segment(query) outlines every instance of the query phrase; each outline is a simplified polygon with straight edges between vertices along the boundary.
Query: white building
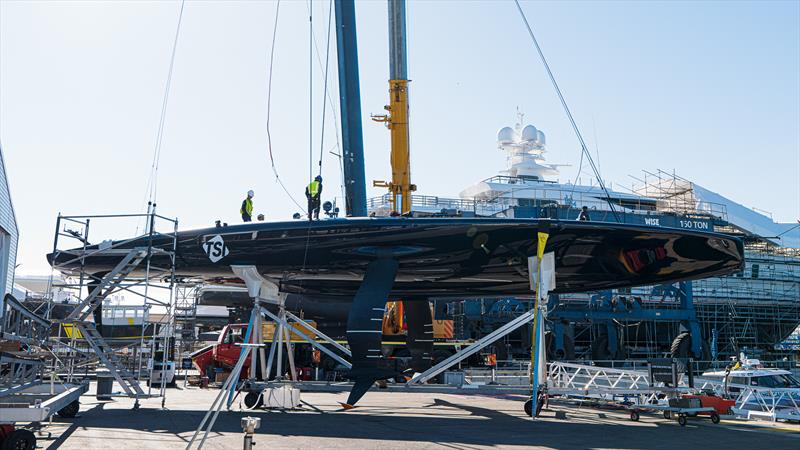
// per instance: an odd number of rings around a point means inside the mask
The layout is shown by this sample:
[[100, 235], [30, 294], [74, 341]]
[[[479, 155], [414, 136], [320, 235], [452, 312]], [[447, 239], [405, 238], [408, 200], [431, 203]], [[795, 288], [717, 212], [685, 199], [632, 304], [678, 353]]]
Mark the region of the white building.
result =
[[18, 240], [18, 231], [16, 219], [9, 188], [2, 148], [0, 148], [0, 286], [2, 286], [2, 296], [12, 292], [14, 280], [14, 269], [16, 264], [16, 260]]

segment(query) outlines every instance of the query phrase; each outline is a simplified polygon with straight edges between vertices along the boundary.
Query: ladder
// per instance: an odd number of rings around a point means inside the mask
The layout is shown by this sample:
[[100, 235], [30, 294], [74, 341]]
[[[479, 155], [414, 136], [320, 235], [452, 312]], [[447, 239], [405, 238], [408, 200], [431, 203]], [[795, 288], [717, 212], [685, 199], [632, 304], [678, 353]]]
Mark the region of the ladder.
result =
[[144, 392], [133, 373], [124, 368], [113, 349], [105, 340], [92, 322], [74, 322], [74, 324], [81, 333], [83, 337], [98, 357], [100, 361], [109, 371], [128, 396], [135, 397], [140, 397], [144, 396]]

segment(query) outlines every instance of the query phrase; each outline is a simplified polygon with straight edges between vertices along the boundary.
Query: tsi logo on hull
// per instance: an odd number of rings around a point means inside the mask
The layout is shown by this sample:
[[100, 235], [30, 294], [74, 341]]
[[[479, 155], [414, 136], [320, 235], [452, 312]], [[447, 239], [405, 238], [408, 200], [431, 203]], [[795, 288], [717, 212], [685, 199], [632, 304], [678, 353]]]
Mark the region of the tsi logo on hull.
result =
[[212, 263], [216, 263], [217, 262], [229, 254], [229, 249], [225, 246], [223, 238], [219, 235], [218, 235], [208, 240], [203, 244], [203, 249]]

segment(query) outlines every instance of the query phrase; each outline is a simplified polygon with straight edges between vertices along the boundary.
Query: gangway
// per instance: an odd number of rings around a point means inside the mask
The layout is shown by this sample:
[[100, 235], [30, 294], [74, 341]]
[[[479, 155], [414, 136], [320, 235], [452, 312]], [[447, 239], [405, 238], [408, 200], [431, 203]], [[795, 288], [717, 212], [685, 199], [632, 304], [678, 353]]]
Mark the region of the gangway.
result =
[[618, 369], [556, 361], [548, 364], [548, 393], [573, 397], [587, 397], [613, 401], [622, 398], [638, 398], [640, 403], [646, 403], [653, 400], [656, 394], [663, 392], [662, 388], [651, 388], [648, 371]]
[[[800, 421], [800, 389], [793, 388], [777, 389], [735, 384], [730, 384], [726, 387], [722, 381], [698, 377], [694, 377], [694, 387], [690, 387], [684, 378], [674, 388], [657, 381], [651, 383], [649, 371], [610, 368], [598, 366], [555, 361], [548, 364], [548, 394], [574, 398], [590, 399], [632, 405], [652, 406], [665, 396], [675, 396], [697, 392], [712, 392], [718, 396], [735, 400], [735, 405], [731, 410], [737, 416], [747, 418], [759, 418], [773, 421], [780, 420]], [[740, 391], [731, 396], [730, 387], [736, 388]]]

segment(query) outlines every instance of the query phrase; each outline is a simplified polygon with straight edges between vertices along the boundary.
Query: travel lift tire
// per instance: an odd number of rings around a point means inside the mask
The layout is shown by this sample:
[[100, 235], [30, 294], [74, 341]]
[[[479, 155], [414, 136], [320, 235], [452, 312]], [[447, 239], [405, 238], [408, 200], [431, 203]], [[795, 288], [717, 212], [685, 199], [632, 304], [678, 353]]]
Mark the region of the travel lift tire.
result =
[[80, 409], [80, 404], [79, 400], [75, 400], [70, 403], [57, 412], [57, 415], [64, 418], [74, 418], [78, 413]]
[[[527, 399], [524, 404], [524, 411], [527, 416], [532, 416], [532, 399]], [[545, 402], [545, 396], [540, 394], [539, 399], [537, 406], [536, 415], [538, 417], [542, 410]]]
[[261, 394], [257, 392], [248, 392], [244, 398], [244, 404], [248, 409], [252, 409], [262, 406], [263, 402]]
[[36, 446], [36, 437], [33, 432], [25, 429], [17, 429], [10, 434], [2, 441], [2, 450], [33, 450]]

